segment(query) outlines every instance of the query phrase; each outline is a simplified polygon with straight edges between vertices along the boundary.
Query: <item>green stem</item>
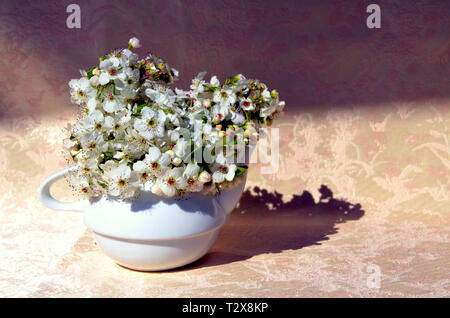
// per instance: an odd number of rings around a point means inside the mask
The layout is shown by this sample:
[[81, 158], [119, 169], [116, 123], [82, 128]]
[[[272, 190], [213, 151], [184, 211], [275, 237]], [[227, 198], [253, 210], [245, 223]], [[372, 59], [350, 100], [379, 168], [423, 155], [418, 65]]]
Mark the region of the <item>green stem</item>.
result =
[[81, 151], [82, 153], [82, 149], [80, 150], [75, 154], [71, 156], [73, 157], [74, 159]]
[[184, 157], [183, 162], [185, 162], [185, 160], [198, 150], [203, 148], [203, 144], [202, 142], [202, 146], [200, 146], [196, 148], [190, 153], [186, 156]]

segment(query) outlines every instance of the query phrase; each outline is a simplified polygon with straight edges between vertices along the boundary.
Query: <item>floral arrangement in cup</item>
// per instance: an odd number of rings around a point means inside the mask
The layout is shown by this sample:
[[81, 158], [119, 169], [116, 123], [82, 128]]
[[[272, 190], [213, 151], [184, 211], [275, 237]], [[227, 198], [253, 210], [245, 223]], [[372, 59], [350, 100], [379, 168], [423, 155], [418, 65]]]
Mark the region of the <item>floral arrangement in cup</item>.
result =
[[168, 88], [177, 78], [179, 73], [161, 59], [151, 54], [142, 59], [132, 50], [140, 47], [139, 39], [131, 38], [126, 49], [116, 50], [100, 58], [99, 65], [81, 73], [82, 78], [70, 80], [71, 101], [82, 107], [82, 115], [76, 123], [67, 127], [68, 136], [64, 141], [65, 154], [70, 163], [76, 165], [76, 169], [69, 175], [69, 182], [74, 189], [91, 197], [105, 194], [123, 199], [132, 198], [138, 190], [150, 191], [159, 196], [170, 197], [190, 192], [214, 193], [239, 182], [247, 167], [244, 161], [235, 159], [247, 145], [255, 143], [262, 127], [271, 123], [277, 114], [281, 113], [285, 103], [279, 100], [277, 92], [256, 80], [247, 79], [241, 74], [227, 78], [222, 86], [215, 75], [207, 82], [204, 77], [206, 73], [201, 73], [193, 79], [188, 91]]

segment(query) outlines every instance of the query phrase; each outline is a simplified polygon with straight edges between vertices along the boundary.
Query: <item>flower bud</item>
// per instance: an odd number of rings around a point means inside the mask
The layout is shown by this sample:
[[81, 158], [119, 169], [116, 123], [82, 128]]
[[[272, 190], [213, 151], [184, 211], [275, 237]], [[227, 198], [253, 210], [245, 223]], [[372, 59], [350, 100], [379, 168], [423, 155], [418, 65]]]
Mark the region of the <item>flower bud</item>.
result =
[[172, 159], [172, 164], [176, 166], [179, 166], [181, 164], [182, 160], [181, 158], [177, 157], [176, 157]]
[[173, 150], [167, 150], [165, 153], [169, 155], [172, 159], [175, 157], [175, 154]]
[[209, 108], [211, 105], [211, 101], [210, 99], [207, 99], [203, 100], [202, 104], [204, 108]]
[[141, 47], [139, 39], [138, 39], [135, 37], [134, 37], [129, 40], [129, 44], [130, 48], [137, 48]]
[[99, 68], [97, 67], [93, 69], [92, 73], [93, 75], [97, 75], [97, 77], [100, 73]]
[[278, 97], [278, 92], [276, 90], [272, 90], [270, 94], [270, 95], [273, 99], [277, 99]]
[[221, 121], [221, 117], [219, 115], [215, 115], [213, 119], [212, 118], [212, 123], [217, 124]]
[[95, 86], [99, 85], [99, 77], [95, 75], [91, 77], [89, 81], [91, 82], [89, 83], [93, 86]]
[[202, 183], [206, 183], [211, 181], [211, 174], [206, 171], [202, 171], [204, 172], [201, 172], [198, 178], [198, 180]]

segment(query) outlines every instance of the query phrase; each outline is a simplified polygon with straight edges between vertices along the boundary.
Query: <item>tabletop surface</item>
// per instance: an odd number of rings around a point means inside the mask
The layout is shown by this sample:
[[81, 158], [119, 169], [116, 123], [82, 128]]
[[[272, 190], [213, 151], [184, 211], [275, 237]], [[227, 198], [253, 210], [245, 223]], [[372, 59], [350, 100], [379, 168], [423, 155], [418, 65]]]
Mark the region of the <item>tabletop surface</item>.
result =
[[[423, 296], [450, 296], [449, 149], [448, 138], [450, 108], [448, 103], [437, 101], [430, 105], [394, 104], [389, 107], [349, 109], [345, 111], [308, 113], [280, 120], [280, 164], [277, 174], [261, 174], [262, 164], [252, 164], [246, 189], [238, 206], [222, 230], [216, 243], [207, 255], [194, 263], [179, 269], [158, 273], [137, 272], [118, 266], [100, 251], [90, 231], [85, 227], [80, 213], [53, 211], [43, 206], [37, 196], [38, 185], [48, 175], [66, 165], [60, 153], [62, 129], [73, 117], [64, 114], [58, 118], [18, 118], [0, 123], [0, 206], [0, 296], [59, 297], [254, 297]], [[74, 197], [64, 179], [53, 185], [52, 191], [57, 198], [69, 201]]]

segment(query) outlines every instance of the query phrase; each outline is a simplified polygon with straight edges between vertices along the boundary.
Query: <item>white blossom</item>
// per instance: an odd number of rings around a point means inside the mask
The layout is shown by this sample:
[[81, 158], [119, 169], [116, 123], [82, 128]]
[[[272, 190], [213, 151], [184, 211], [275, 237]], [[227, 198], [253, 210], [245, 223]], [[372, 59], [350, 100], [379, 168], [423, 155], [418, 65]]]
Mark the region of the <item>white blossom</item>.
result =
[[118, 196], [120, 195], [125, 198], [131, 197], [134, 193], [138, 186], [138, 176], [136, 172], [132, 171], [130, 167], [125, 164], [121, 164], [104, 173], [109, 186], [111, 196]]
[[73, 79], [69, 82], [69, 86], [71, 89], [71, 100], [75, 103], [80, 104], [87, 101], [94, 93], [95, 95], [95, 91], [91, 86], [90, 82], [87, 78], [83, 77], [79, 79]]
[[169, 197], [173, 197], [176, 193], [176, 190], [182, 190], [187, 187], [187, 183], [183, 176], [183, 168], [175, 168], [171, 169], [168, 169], [164, 175], [158, 181], [159, 185], [160, 183], [160, 188], [165, 195]]
[[243, 110], [247, 111], [251, 111], [255, 109], [255, 106], [253, 102], [249, 98], [245, 98], [240, 101], [240, 104]]
[[[141, 46], [138, 38], [130, 38], [128, 48], [114, 51], [100, 58], [100, 64], [80, 73], [82, 78], [69, 81], [71, 101], [82, 106], [81, 118], [73, 125], [67, 126], [67, 134], [63, 142], [65, 156], [76, 165], [77, 170], [70, 174], [71, 183], [76, 190], [89, 196], [104, 195], [118, 196], [123, 199], [132, 198], [138, 190], [150, 191], [159, 196], [172, 197], [183, 192], [200, 192], [210, 195], [221, 189], [239, 184], [240, 177], [247, 167], [234, 159], [245, 146], [258, 141], [261, 126], [269, 123], [284, 109], [285, 103], [279, 100], [278, 92], [269, 90], [266, 85], [256, 80], [247, 79], [241, 74], [227, 78], [222, 86], [216, 75], [205, 81], [205, 72], [199, 73], [192, 81], [189, 90], [167, 87], [178, 77], [178, 71], [170, 67], [162, 59], [151, 54], [141, 59], [131, 50]], [[227, 150], [225, 155], [221, 150], [223, 145]], [[229, 149], [230, 144], [236, 146]]]
[[234, 178], [237, 167], [235, 164], [226, 165], [228, 164], [220, 165], [222, 164], [217, 164], [212, 168], [213, 172], [212, 178], [215, 183], [221, 183], [225, 181], [225, 180], [231, 182]]
[[163, 111], [159, 110], [155, 111], [149, 107], [145, 107], [141, 112], [142, 118], [140, 119], [136, 119], [134, 123], [134, 127], [142, 136], [148, 140], [155, 138], [157, 136], [162, 137], [164, 133], [165, 128], [164, 127], [166, 117]]

